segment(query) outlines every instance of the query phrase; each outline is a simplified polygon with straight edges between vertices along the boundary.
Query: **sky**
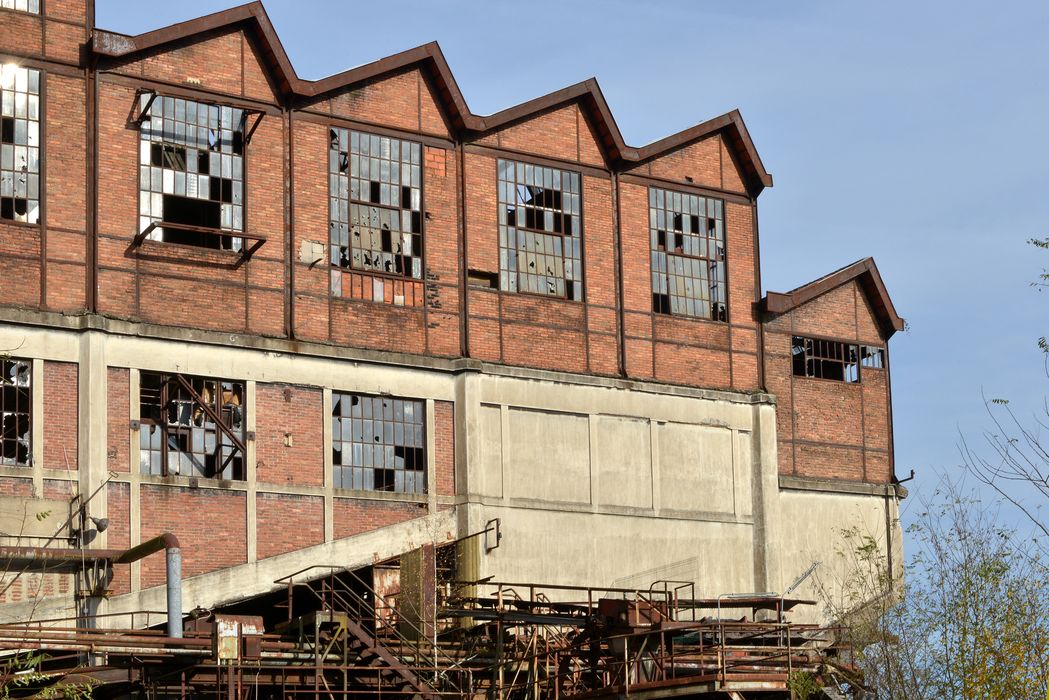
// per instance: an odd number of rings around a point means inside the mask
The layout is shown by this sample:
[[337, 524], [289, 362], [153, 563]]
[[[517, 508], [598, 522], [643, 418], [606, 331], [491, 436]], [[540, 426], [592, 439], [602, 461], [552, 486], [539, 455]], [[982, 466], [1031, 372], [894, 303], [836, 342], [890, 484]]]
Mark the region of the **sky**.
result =
[[[1036, 251], [1026, 240], [1049, 235], [1049, 198], [1045, 194], [1049, 137], [1049, 2], [907, 2], [634, 0], [556, 1], [396, 0], [267, 0], [264, 5], [300, 78], [316, 79], [437, 39], [473, 113], [487, 114], [595, 76], [628, 144], [640, 146], [738, 107], [775, 186], [759, 196], [762, 278], [766, 291], [785, 291], [868, 255], [874, 257], [899, 314], [909, 326], [890, 341], [897, 476], [917, 472], [903, 515], [905, 525], [944, 472], [958, 476], [960, 434], [977, 444], [990, 425], [982, 397], [1006, 399], [1024, 421], [1043, 408], [1049, 385], [1037, 338], [1049, 334], [1049, 296], [1030, 285], [1049, 264], [1049, 251]], [[206, 0], [166, 3], [96, 0], [96, 26], [130, 35], [223, 9], [233, 4]]]

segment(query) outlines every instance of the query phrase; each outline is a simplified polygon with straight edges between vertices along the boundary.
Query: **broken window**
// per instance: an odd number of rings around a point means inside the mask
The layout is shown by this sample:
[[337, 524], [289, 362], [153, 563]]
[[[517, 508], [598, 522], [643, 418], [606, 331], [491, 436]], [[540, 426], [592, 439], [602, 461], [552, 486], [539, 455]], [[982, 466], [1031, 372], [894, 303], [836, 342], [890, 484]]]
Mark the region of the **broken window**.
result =
[[723, 202], [719, 200], [651, 187], [649, 191], [653, 310], [658, 313], [681, 315], [727, 321], [725, 258], [725, 236]]
[[332, 442], [335, 487], [341, 488], [409, 493], [426, 493], [425, 466], [426, 462], [424, 428], [425, 418], [423, 401], [352, 394], [335, 394], [333, 396], [332, 413]]
[[0, 0], [0, 8], [6, 9], [10, 9], [27, 12], [35, 14], [39, 14], [40, 10], [40, 0]]
[[582, 251], [581, 186], [579, 174], [553, 168], [499, 159], [498, 164], [500, 266], [500, 286], [505, 291], [533, 293], [581, 300], [583, 295], [581, 255]]
[[0, 465], [29, 466], [31, 459], [31, 363], [26, 360], [2, 359], [0, 363], [0, 420], [2, 420], [2, 437], [0, 437]]
[[860, 346], [843, 342], [794, 336], [792, 342], [793, 374], [797, 376], [819, 378], [852, 383], [860, 382]]
[[245, 423], [244, 404], [245, 388], [242, 382], [185, 376], [180, 374], [169, 375], [142, 372], [140, 382], [140, 462], [142, 474], [175, 475], [241, 480], [245, 478]]
[[861, 366], [866, 369], [884, 369], [884, 349], [880, 347], [864, 345], [860, 347], [861, 359]]
[[[247, 113], [241, 109], [146, 93], [141, 95], [140, 184], [140, 230], [144, 231], [153, 223], [162, 224], [149, 233], [149, 239], [209, 248], [242, 250], [243, 239], [234, 235], [213, 235], [216, 231], [244, 232], [244, 154]], [[163, 227], [164, 222], [178, 226]]]
[[40, 71], [23, 68], [13, 64], [0, 64], [0, 218], [33, 224], [39, 223], [40, 195]]
[[333, 272], [332, 289], [341, 293], [341, 269], [351, 269], [422, 280], [423, 229], [421, 145], [399, 139], [332, 127], [329, 131], [330, 217], [330, 261]]

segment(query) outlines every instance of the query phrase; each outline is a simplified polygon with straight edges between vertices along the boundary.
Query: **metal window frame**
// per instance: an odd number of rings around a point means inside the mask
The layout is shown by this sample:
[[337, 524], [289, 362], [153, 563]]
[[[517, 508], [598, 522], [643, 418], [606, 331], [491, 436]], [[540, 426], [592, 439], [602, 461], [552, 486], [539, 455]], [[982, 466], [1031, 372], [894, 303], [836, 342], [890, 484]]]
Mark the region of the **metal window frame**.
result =
[[[155, 426], [161, 431], [161, 476], [172, 476], [169, 467], [169, 438], [182, 430], [185, 426], [177, 426], [174, 431], [166, 419], [166, 408], [171, 399], [169, 392], [172, 384], [176, 384], [187, 394], [195, 406], [199, 408], [215, 425], [216, 436], [220, 434], [224, 435], [233, 443], [231, 452], [222, 463], [218, 464], [218, 457], [224, 445], [216, 439], [215, 453], [217, 466], [215, 474], [204, 478], [223, 479], [222, 474], [235, 457], [239, 454], [244, 465], [246, 481], [247, 453], [245, 442], [221, 417], [221, 391], [215, 391], [214, 406], [210, 405], [193, 387], [187, 376], [180, 373], [143, 372], [142, 375], [154, 375], [160, 379], [160, 391], [158, 399], [161, 417], [159, 421], [140, 415], [139, 430], [143, 426]], [[190, 378], [215, 383], [220, 388], [223, 383], [238, 384], [242, 386], [241, 396], [246, 399], [246, 383], [242, 381], [210, 377], [194, 376]], [[246, 424], [248, 408], [245, 401], [241, 406], [243, 411], [242, 422]], [[139, 400], [141, 403], [142, 382], [139, 381]]]

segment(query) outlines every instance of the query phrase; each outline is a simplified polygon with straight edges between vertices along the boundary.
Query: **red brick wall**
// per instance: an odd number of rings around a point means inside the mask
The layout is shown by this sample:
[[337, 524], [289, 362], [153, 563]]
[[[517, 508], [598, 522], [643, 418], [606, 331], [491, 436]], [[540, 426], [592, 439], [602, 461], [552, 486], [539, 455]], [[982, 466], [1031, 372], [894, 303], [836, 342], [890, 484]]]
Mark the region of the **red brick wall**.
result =
[[[146, 541], [167, 531], [173, 532], [180, 540], [183, 562], [183, 576], [188, 577], [228, 567], [246, 562], [246, 493], [214, 489], [193, 489], [162, 485], [141, 485], [141, 540]], [[141, 581], [143, 588], [162, 584], [165, 576], [164, 556], [155, 555], [142, 560]]]
[[334, 498], [333, 534], [336, 539], [348, 537], [420, 517], [426, 514], [425, 503], [406, 503], [393, 501], [339, 498]]
[[434, 401], [435, 449], [435, 476], [437, 495], [454, 495], [456, 491], [455, 486], [455, 448], [454, 403], [446, 401]]
[[[128, 369], [110, 367], [108, 371], [107, 388], [108, 395], [107, 410], [107, 471], [128, 472], [131, 464], [129, 457], [130, 441], [130, 374]], [[136, 472], [138, 462], [136, 449]]]
[[53, 362], [48, 361], [43, 364], [43, 395], [44, 401], [43, 412], [44, 468], [63, 469], [76, 470], [78, 463], [78, 365], [73, 363]]
[[323, 414], [321, 389], [278, 384], [260, 384], [256, 384], [256, 481], [261, 484], [323, 485], [324, 454], [323, 427], [330, 417]]
[[878, 326], [864, 291], [856, 282], [850, 282], [826, 293], [787, 313], [769, 318], [765, 330], [766, 382], [768, 390], [777, 396], [777, 430], [780, 473], [786, 475], [888, 484], [893, 475], [891, 464], [891, 428], [888, 397], [888, 369], [861, 369], [861, 383], [852, 383], [793, 376], [791, 352], [792, 335], [811, 336], [886, 347], [886, 341]]
[[281, 494], [259, 494], [256, 499], [257, 535], [257, 557], [260, 559], [292, 551], [324, 542], [323, 526], [324, 520], [322, 497], [296, 496]]
[[595, 133], [577, 103], [555, 108], [493, 131], [478, 139], [477, 143], [538, 156], [576, 162], [601, 167], [605, 167], [605, 159]]

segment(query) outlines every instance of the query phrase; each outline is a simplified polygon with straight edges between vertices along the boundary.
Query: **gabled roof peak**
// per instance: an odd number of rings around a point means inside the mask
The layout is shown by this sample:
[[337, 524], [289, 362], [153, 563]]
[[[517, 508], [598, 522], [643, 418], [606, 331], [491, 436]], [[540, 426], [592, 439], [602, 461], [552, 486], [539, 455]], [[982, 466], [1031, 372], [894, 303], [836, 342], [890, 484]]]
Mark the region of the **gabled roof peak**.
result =
[[762, 300], [762, 307], [768, 312], [778, 314], [787, 312], [851, 281], [857, 280], [866, 293], [880, 325], [887, 338], [905, 327], [904, 319], [899, 317], [885, 287], [873, 258], [866, 257], [799, 287], [784, 293], [768, 292]]
[[298, 77], [260, 1], [256, 1], [133, 36], [102, 30], [93, 31], [92, 50], [100, 56], [125, 57], [175, 42], [189, 40], [203, 34], [242, 25], [250, 29], [257, 40], [281, 93], [288, 99], [318, 99], [329, 93], [394, 72], [417, 66], [426, 67], [455, 127], [462, 132], [484, 133], [571, 102], [580, 102], [591, 117], [611, 164], [621, 163], [630, 164], [656, 158], [717, 132], [723, 132], [740, 157], [752, 196], [772, 185], [772, 178], [764, 167], [737, 109], [641, 147], [634, 147], [626, 144], [595, 78], [591, 78], [489, 115], [476, 115], [470, 110], [436, 41], [432, 42], [317, 80], [306, 80]]

